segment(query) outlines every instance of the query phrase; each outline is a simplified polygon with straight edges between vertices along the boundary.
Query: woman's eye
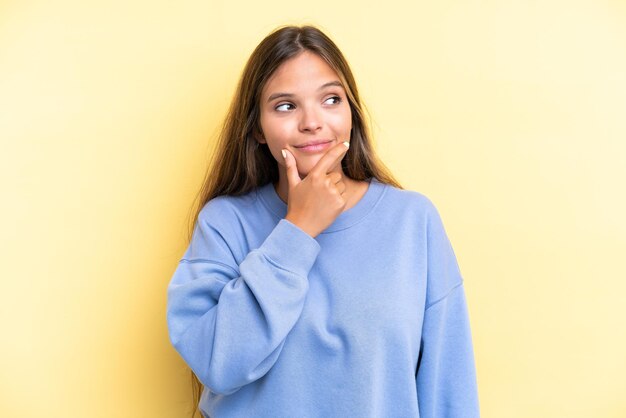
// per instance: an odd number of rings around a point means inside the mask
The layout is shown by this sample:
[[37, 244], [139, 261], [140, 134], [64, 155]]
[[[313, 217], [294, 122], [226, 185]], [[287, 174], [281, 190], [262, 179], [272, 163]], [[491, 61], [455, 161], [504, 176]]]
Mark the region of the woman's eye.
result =
[[323, 103], [332, 104], [336, 104], [340, 103], [342, 99], [338, 96], [333, 96], [329, 98]]
[[293, 105], [289, 103], [284, 103], [275, 107], [275, 110], [283, 112], [286, 111], [293, 109]]

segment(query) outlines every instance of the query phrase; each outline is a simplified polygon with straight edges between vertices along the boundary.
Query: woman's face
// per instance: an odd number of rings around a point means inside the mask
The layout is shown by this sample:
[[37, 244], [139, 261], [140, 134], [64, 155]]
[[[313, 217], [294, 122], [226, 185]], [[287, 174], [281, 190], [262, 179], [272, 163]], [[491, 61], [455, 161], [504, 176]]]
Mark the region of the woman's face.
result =
[[[260, 117], [262, 136], [258, 141], [267, 144], [272, 154], [279, 164], [280, 180], [284, 181], [286, 172], [281, 150], [286, 149], [292, 153], [296, 160], [300, 177], [304, 178], [329, 148], [340, 142], [349, 141], [351, 128], [351, 110], [343, 87], [336, 72], [319, 56], [309, 51], [305, 51], [280, 65], [267, 82], [261, 94]], [[332, 171], [342, 171], [339, 163]], [[319, 144], [304, 147], [308, 143]]]

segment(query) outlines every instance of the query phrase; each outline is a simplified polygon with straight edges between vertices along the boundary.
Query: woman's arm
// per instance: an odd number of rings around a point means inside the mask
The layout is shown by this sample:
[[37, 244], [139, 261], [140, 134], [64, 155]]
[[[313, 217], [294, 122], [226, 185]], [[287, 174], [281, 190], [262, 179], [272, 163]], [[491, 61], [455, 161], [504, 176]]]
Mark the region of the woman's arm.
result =
[[287, 220], [281, 220], [259, 248], [252, 250], [238, 266], [222, 233], [210, 224], [210, 216], [220, 216], [216, 211], [208, 210], [201, 212], [189, 249], [178, 266], [168, 288], [167, 319], [171, 342], [202, 383], [215, 393], [229, 394], [265, 375], [278, 358], [286, 337], [300, 316], [308, 288], [307, 276], [320, 250], [318, 242]]
[[420, 353], [416, 374], [416, 382], [420, 414], [420, 418], [471, 418], [480, 417], [475, 367], [468, 312], [462, 279], [454, 253], [437, 210], [433, 207], [429, 216], [427, 237], [428, 259], [427, 292]]

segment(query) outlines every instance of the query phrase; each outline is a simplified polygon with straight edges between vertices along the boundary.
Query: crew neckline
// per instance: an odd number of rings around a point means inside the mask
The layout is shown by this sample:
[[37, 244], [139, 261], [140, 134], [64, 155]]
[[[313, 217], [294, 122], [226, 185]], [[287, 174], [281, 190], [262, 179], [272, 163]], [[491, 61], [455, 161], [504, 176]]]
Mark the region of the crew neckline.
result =
[[[365, 193], [355, 205], [349, 209], [341, 213], [329, 227], [322, 232], [322, 234], [334, 232], [349, 228], [359, 222], [369, 214], [381, 198], [387, 185], [373, 177], [368, 180], [369, 186]], [[271, 182], [258, 188], [257, 193], [263, 203], [274, 215], [280, 219], [286, 218], [287, 210], [287, 204], [281, 200]]]

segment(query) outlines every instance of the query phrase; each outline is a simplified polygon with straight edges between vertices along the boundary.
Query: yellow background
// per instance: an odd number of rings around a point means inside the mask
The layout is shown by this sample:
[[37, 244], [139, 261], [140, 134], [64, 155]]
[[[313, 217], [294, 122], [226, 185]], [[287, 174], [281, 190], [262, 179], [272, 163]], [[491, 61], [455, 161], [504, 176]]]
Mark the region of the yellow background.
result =
[[482, 416], [489, 418], [568, 417], [626, 417], [626, 219], [626, 2], [593, 0], [499, 1], [319, 1], [315, 2], [141, 1], [0, 1], [0, 190], [1, 194], [0, 417], [186, 417], [191, 404], [187, 368], [169, 343], [165, 320], [166, 286], [185, 247], [186, 216], [203, 176], [208, 153], [244, 63], [255, 45], [276, 25], [316, 23], [336, 41], [349, 60], [373, 119], [377, 150], [405, 187], [427, 194], [439, 208], [465, 278], [474, 339]]

